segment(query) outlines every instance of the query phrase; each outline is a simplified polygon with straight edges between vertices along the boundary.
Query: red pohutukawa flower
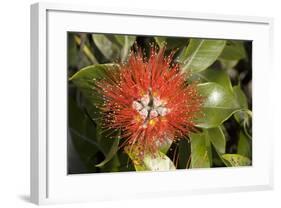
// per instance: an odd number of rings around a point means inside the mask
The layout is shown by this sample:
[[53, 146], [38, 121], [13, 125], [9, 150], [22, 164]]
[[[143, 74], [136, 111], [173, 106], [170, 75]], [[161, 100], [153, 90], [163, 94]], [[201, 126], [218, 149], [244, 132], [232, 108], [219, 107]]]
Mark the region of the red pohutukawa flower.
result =
[[187, 75], [180, 72], [180, 64], [172, 64], [172, 60], [173, 52], [168, 56], [164, 57], [164, 47], [157, 52], [156, 47], [151, 47], [150, 55], [147, 59], [140, 50], [137, 52], [131, 52], [127, 63], [122, 65], [118, 69], [108, 70], [105, 78], [98, 83], [98, 85], [104, 100], [103, 109], [105, 118], [105, 124], [107, 127], [121, 130], [121, 137], [126, 139], [125, 145], [136, 145], [146, 152], [154, 153], [163, 142], [174, 141], [187, 135], [190, 131], [194, 130], [195, 120], [200, 114], [202, 99], [195, 84], [187, 84], [186, 79]]

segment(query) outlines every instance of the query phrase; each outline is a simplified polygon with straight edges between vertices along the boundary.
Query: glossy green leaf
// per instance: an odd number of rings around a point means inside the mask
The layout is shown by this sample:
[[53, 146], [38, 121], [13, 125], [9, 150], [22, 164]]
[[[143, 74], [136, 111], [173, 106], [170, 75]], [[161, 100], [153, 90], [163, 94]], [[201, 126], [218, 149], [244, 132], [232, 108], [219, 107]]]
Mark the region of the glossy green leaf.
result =
[[107, 73], [108, 70], [114, 70], [120, 66], [113, 64], [98, 64], [96, 65], [91, 65], [84, 68], [83, 68], [73, 75], [70, 79], [78, 89], [82, 92], [83, 96], [87, 99], [88, 103], [91, 107], [91, 111], [97, 115], [92, 115], [94, 120], [97, 116], [98, 118], [99, 111], [97, 107], [99, 105], [103, 103], [101, 96], [98, 92], [94, 90], [95, 82], [105, 77]]
[[206, 69], [215, 62], [221, 53], [225, 45], [225, 41], [223, 40], [217, 40], [197, 39], [190, 39], [190, 41], [188, 45], [184, 51], [182, 53], [179, 58], [179, 62], [182, 64], [182, 68], [183, 72], [187, 72], [189, 71], [194, 72], [198, 72], [202, 71]]
[[208, 135], [208, 137], [211, 142], [215, 148], [219, 155], [220, 154], [224, 154], [225, 152], [226, 144], [226, 140], [222, 130], [220, 127], [216, 127], [218, 128], [213, 128], [206, 130], [206, 132]]
[[192, 76], [198, 77], [199, 81], [202, 82], [214, 82], [220, 85], [230, 92], [231, 94], [233, 91], [231, 81], [228, 75], [225, 71], [218, 68], [209, 68], [205, 70], [198, 73], [194, 73], [194, 75]]
[[191, 141], [191, 168], [204, 168], [211, 167], [212, 163], [212, 154], [210, 142], [208, 136], [205, 131], [201, 133], [191, 133], [189, 137], [190, 137]]
[[196, 126], [203, 128], [212, 128], [217, 127], [230, 117], [230, 116], [241, 108], [237, 102], [234, 95], [220, 85], [216, 83], [212, 82], [207, 83], [199, 84], [198, 87], [200, 94], [204, 97], [204, 101], [202, 109], [204, 114], [201, 118], [197, 120], [197, 122]]
[[245, 58], [246, 58], [246, 52], [242, 41], [237, 40], [233, 41], [230, 40], [229, 42], [228, 40], [220, 56], [221, 59], [228, 60], [233, 60], [231, 61], [239, 60]]
[[223, 155], [222, 156], [223, 160], [228, 167], [233, 167], [246, 166], [250, 166], [251, 164], [251, 160], [248, 158], [238, 154], [225, 154]]
[[127, 58], [131, 48], [136, 38], [135, 36], [117, 35], [109, 35], [97, 34], [93, 34], [92, 37], [94, 42], [100, 51], [109, 61], [113, 61], [120, 60], [123, 62], [126, 61]]

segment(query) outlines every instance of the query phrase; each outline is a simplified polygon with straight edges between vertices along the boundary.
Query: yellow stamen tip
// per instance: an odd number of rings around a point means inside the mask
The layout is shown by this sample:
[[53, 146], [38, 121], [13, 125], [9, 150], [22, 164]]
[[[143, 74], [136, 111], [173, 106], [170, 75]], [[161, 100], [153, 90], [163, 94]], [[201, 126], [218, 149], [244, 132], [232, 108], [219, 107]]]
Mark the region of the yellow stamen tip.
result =
[[152, 119], [152, 120], [149, 121], [149, 125], [154, 126], [156, 123], [156, 121]]
[[140, 122], [141, 120], [141, 118], [138, 114], [136, 117], [135, 115], [135, 120], [136, 122]]

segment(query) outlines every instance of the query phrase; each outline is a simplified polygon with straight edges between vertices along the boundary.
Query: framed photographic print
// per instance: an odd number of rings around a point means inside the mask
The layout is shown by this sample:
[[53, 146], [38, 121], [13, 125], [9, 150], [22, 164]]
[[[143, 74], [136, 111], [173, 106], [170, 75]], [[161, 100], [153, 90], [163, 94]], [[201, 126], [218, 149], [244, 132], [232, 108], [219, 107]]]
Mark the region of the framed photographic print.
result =
[[272, 185], [272, 138], [268, 129], [271, 122], [270, 76], [264, 70], [271, 71], [272, 20], [268, 18], [197, 14], [186, 12], [152, 11], [100, 8], [78, 5], [68, 5], [40, 3], [31, 6], [31, 201], [38, 204], [66, 202], [91, 201], [197, 193], [256, 190], [270, 189]]

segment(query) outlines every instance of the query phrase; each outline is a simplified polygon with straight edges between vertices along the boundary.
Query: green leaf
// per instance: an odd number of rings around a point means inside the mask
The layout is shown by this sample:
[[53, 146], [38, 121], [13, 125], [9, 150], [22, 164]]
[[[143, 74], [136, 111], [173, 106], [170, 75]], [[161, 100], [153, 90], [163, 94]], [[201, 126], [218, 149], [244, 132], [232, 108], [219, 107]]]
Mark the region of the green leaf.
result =
[[100, 116], [99, 115], [99, 111], [97, 106], [102, 104], [103, 102], [101, 95], [96, 91], [94, 90], [95, 82], [105, 77], [109, 70], [114, 70], [119, 67], [118, 65], [114, 64], [98, 64], [96, 65], [91, 65], [84, 68], [83, 68], [73, 75], [70, 79], [78, 89], [82, 92], [83, 96], [87, 99], [89, 105], [91, 105], [91, 111], [96, 114], [94, 115], [90, 115], [94, 117], [91, 119], [95, 119]]
[[199, 84], [198, 87], [200, 94], [204, 97], [204, 101], [202, 109], [203, 109], [204, 116], [197, 120], [196, 125], [197, 126], [203, 128], [212, 128], [217, 127], [230, 117], [230, 116], [241, 108], [237, 102], [233, 94], [231, 93], [220, 85], [216, 83], [212, 82], [207, 83]]
[[163, 171], [174, 170], [176, 169], [173, 163], [170, 159], [169, 157], [168, 157], [163, 153], [159, 151], [153, 154], [153, 155], [149, 153], [145, 153], [143, 156], [139, 156], [138, 148], [134, 147], [128, 149], [131, 149], [129, 150], [125, 150], [128, 155], [132, 161], [134, 165], [136, 171]]
[[205, 70], [198, 73], [194, 73], [193, 76], [198, 77], [201, 82], [214, 82], [220, 85], [230, 92], [231, 94], [233, 91], [231, 81], [228, 75], [225, 71], [218, 68], [209, 68]]
[[78, 52], [75, 41], [74, 36], [74, 34], [70, 33], [68, 35], [68, 41], [67, 39], [68, 43], [68, 66], [71, 67], [75, 67], [77, 64], [78, 59], [79, 55], [78, 57]]
[[210, 142], [207, 134], [205, 133], [207, 132], [203, 132], [201, 133], [191, 133], [189, 137], [190, 137], [191, 141], [191, 167], [194, 168], [202, 168], [211, 167], [212, 163], [212, 155]]
[[127, 58], [130, 51], [130, 49], [134, 42], [136, 38], [135, 36], [119, 35], [108, 35], [98, 34], [94, 34], [93, 33], [92, 38], [94, 42], [100, 51], [109, 61], [113, 61], [120, 60], [123, 62], [126, 61]]
[[234, 94], [240, 106], [245, 109], [248, 109], [248, 105], [247, 98], [245, 94], [242, 90], [240, 86], [236, 85], [238, 86], [234, 86], [233, 88]]
[[225, 152], [226, 144], [226, 140], [222, 130], [220, 127], [216, 127], [218, 128], [213, 128], [206, 130], [209, 139], [215, 148], [219, 155], [220, 154], [224, 154]]
[[112, 159], [107, 162], [107, 163], [102, 166], [98, 167], [100, 168], [100, 172], [120, 172], [121, 164], [119, 158], [117, 154], [115, 154], [112, 158]]
[[158, 147], [159, 151], [160, 151], [165, 154], [167, 153], [171, 145], [173, 140], [169, 139], [164, 140], [161, 144], [160, 143]]
[[177, 168], [182, 169], [187, 169], [189, 166], [191, 161], [190, 160], [191, 155], [190, 141], [187, 139], [181, 139], [178, 144], [178, 152], [179, 156], [178, 157], [179, 159], [178, 163]]
[[225, 154], [223, 155], [222, 156], [223, 160], [228, 167], [233, 167], [246, 166], [250, 166], [251, 164], [251, 160], [248, 158], [238, 154]]
[[131, 47], [134, 43], [136, 39], [136, 37], [135, 36], [119, 35], [115, 35], [116, 40], [120, 43], [121, 47], [120, 56], [122, 62], [126, 61], [127, 58], [129, 54]]
[[187, 45], [188, 41], [188, 39], [186, 38], [170, 37], [154, 37], [155, 40], [159, 47], [164, 47], [165, 45], [167, 49], [175, 49], [183, 47]]
[[246, 58], [246, 52], [243, 43], [243, 41], [235, 40], [230, 40], [229, 42], [228, 40], [220, 56], [221, 59], [234, 61]]
[[[248, 104], [246, 95], [245, 95], [240, 86], [236, 85], [238, 86], [233, 87], [234, 95], [237, 101], [241, 107], [242, 109], [247, 110], [248, 108]], [[248, 113], [245, 111], [239, 111], [235, 113], [234, 116], [237, 122], [241, 124], [244, 122], [248, 123], [249, 117]]]
[[156, 155], [146, 154], [144, 157], [144, 158], [143, 162], [146, 170], [157, 171], [163, 171], [174, 170], [176, 169], [173, 163], [170, 159], [170, 158], [165, 155], [165, 154], [161, 152], [157, 152], [159, 153], [155, 156]]
[[252, 143], [250, 139], [245, 135], [243, 131], [240, 131], [239, 136], [238, 144], [237, 149], [237, 153], [243, 156], [250, 158], [252, 157]]
[[[102, 149], [98, 142], [97, 142], [95, 134], [96, 129], [95, 127], [89, 119], [89, 118], [85, 116], [83, 112], [79, 109], [75, 102], [70, 98], [68, 100], [68, 124], [70, 137], [72, 141], [73, 147], [83, 163], [87, 169], [87, 171], [96, 171], [96, 169], [94, 165], [95, 159], [95, 155]], [[71, 166], [75, 166], [75, 164], [68, 164]], [[73, 162], [72, 159], [71, 162]]]
[[110, 149], [106, 152], [104, 150], [105, 158], [101, 163], [100, 163], [96, 165], [96, 167], [100, 167], [103, 166], [111, 160], [116, 154], [117, 153], [120, 139], [120, 130], [118, 134], [116, 137], [112, 138], [104, 138], [102, 139], [106, 141], [111, 140], [113, 140], [109, 142], [111, 146], [110, 145]]
[[189, 71], [194, 72], [198, 72], [202, 71], [206, 69], [215, 62], [221, 53], [225, 45], [225, 41], [223, 40], [218, 40], [198, 39], [190, 39], [190, 41], [188, 45], [184, 51], [182, 53], [179, 58], [179, 62], [182, 64], [182, 68], [183, 72], [187, 72]]
[[234, 68], [238, 63], [240, 61], [236, 60], [230, 60], [220, 59], [219, 57], [219, 60], [223, 69], [225, 70], [229, 70]]

